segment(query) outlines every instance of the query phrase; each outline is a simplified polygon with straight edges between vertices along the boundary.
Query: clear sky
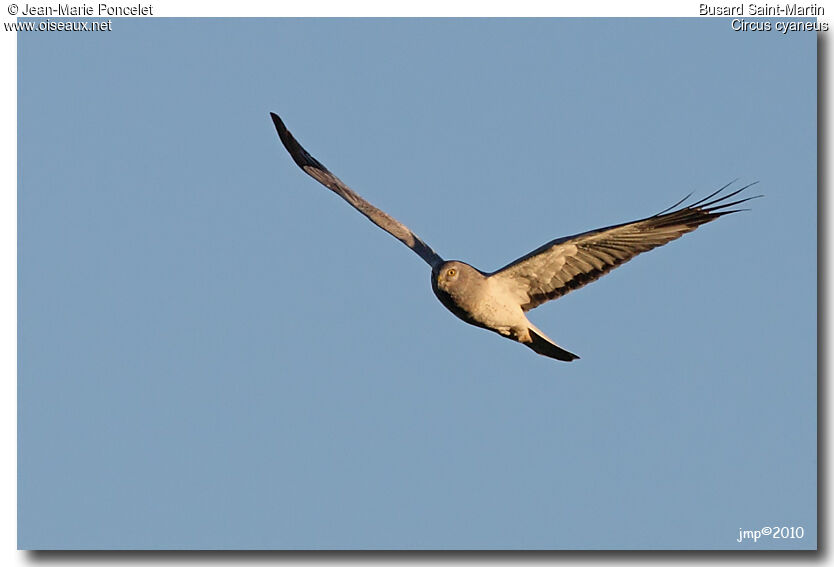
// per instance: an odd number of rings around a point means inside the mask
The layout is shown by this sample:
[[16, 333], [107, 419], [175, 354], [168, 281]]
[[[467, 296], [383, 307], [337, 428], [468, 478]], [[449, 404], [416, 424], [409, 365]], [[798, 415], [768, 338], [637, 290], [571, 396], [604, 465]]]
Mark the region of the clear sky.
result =
[[[813, 33], [733, 32], [729, 20], [360, 20], [114, 20], [111, 33], [19, 33], [19, 546], [23, 548], [568, 548], [807, 549], [816, 547], [816, 39]], [[490, 272], [553, 238], [651, 215], [692, 191], [701, 197], [737, 177], [767, 196], [751, 203], [752, 211], [724, 218], [630, 262], [600, 280], [530, 313], [531, 321], [581, 360], [564, 364], [457, 320], [432, 295], [427, 264], [295, 167], [276, 137], [268, 112], [279, 113], [308, 150], [365, 197], [409, 226], [440, 254]], [[739, 532], [767, 526], [803, 527], [803, 539], [738, 541]]]

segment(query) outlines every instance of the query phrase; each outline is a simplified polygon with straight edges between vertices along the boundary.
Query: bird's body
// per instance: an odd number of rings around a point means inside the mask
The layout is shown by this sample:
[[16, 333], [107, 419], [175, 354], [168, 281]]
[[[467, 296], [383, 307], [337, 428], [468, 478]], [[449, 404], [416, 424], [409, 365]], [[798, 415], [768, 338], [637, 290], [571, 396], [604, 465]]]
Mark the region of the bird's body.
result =
[[729, 200], [749, 186], [718, 196], [729, 184], [698, 202], [676, 209], [683, 201], [656, 215], [642, 219], [551, 241], [495, 272], [485, 273], [461, 261], [445, 261], [404, 225], [364, 200], [306, 151], [294, 138], [277, 115], [270, 113], [282, 142], [298, 166], [315, 179], [335, 192], [370, 220], [402, 242], [432, 267], [432, 289], [443, 305], [462, 320], [523, 344], [538, 353], [558, 360], [571, 361], [579, 357], [559, 347], [527, 319], [526, 312], [547, 301], [554, 299], [595, 280], [639, 254], [665, 244], [706, 223], [738, 210], [729, 208], [755, 197]]
[[537, 351], [544, 350], [553, 354], [545, 354], [561, 360], [569, 361], [579, 357], [555, 344], [528, 320], [519, 302], [517, 292], [509, 281], [486, 274], [463, 262], [451, 261], [443, 264], [432, 272], [432, 289], [439, 300], [455, 315], [465, 322], [497, 333], [505, 337], [524, 344]]

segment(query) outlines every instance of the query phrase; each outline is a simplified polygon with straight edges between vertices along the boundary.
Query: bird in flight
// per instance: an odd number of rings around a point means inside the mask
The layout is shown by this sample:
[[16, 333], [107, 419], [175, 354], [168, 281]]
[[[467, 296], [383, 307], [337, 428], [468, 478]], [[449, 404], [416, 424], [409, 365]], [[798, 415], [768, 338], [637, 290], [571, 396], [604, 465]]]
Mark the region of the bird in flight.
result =
[[539, 354], [562, 361], [572, 361], [580, 357], [559, 346], [528, 320], [525, 313], [543, 303], [560, 297], [595, 280], [639, 254], [665, 244], [719, 217], [742, 210], [733, 207], [759, 196], [730, 200], [756, 182], [725, 193], [732, 182], [699, 201], [683, 206], [689, 195], [671, 207], [653, 216], [553, 240], [492, 273], [483, 272], [462, 261], [446, 261], [403, 224], [363, 199], [304, 149], [288, 130], [278, 115], [270, 113], [281, 141], [297, 165], [306, 173], [341, 197], [371, 221], [410, 248], [431, 266], [432, 290], [443, 305], [465, 322], [492, 331], [526, 346]]

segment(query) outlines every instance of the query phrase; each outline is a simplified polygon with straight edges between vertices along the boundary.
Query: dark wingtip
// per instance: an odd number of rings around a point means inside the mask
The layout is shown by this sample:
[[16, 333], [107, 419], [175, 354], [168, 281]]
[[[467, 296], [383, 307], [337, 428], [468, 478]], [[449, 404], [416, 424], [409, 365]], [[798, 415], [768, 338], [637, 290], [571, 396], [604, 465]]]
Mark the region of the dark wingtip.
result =
[[286, 127], [282, 120], [277, 114], [270, 112], [271, 117], [282, 143], [297, 165], [303, 169], [307, 166], [311, 166], [326, 170], [324, 166], [314, 158], [303, 148]]
[[287, 141], [292, 138], [287, 129], [281, 118], [276, 114], [270, 111], [270, 116], [277, 131], [281, 139], [285, 146], [287, 145]]
[[286, 128], [283, 122], [279, 116], [273, 112], [270, 112], [270, 116], [276, 128], [280, 134], [281, 130], [286, 131]]

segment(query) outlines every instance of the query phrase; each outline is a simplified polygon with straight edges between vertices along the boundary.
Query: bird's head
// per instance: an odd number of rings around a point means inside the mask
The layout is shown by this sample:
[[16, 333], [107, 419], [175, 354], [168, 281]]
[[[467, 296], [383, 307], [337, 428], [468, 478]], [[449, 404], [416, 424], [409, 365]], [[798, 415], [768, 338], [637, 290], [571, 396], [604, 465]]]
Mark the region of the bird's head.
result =
[[485, 279], [485, 275], [468, 264], [457, 261], [448, 261], [434, 267], [432, 274], [432, 287], [433, 291], [442, 304], [454, 314], [465, 321], [475, 324], [472, 319], [472, 311], [481, 296]]
[[457, 261], [447, 261], [435, 267], [432, 273], [432, 283], [435, 290], [440, 290], [450, 294], [454, 288], [463, 286], [475, 279], [482, 279], [483, 275], [477, 270], [471, 266], [463, 262]]

